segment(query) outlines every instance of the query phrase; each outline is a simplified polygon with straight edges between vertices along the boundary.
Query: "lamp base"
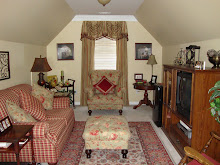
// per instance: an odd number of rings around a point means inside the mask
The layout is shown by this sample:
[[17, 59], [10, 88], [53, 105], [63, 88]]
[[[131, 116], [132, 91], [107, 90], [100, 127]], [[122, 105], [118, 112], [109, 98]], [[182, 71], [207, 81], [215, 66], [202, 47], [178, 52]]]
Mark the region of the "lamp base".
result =
[[41, 72], [40, 71], [39, 76], [38, 85], [43, 86], [45, 83], [45, 81], [43, 77], [45, 75]]

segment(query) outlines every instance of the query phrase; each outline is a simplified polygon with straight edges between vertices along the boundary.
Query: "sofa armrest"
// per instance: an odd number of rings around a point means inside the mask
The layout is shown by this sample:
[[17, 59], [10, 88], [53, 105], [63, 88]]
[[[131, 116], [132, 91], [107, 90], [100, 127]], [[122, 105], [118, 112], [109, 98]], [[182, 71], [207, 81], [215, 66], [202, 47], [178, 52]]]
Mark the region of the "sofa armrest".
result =
[[34, 125], [33, 130], [33, 135], [34, 139], [41, 138], [46, 138], [46, 136], [45, 136], [49, 130], [49, 124], [46, 122], [23, 122], [19, 123], [15, 123], [15, 125]]
[[70, 101], [69, 97], [56, 97], [58, 98], [54, 98], [53, 104], [53, 108], [57, 109], [60, 108], [69, 108], [70, 106]]
[[126, 89], [124, 87], [116, 86], [116, 88], [115, 92], [118, 97], [122, 98], [123, 97], [123, 93], [125, 93]]
[[88, 98], [91, 99], [94, 95], [94, 88], [93, 87], [89, 87], [85, 89], [85, 93], [88, 93]]

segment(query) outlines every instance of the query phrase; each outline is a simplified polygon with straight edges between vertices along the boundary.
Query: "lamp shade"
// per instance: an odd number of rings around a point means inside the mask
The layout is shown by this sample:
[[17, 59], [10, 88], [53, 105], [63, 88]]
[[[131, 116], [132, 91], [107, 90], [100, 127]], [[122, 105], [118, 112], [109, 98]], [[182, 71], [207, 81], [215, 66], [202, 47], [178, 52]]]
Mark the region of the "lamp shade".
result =
[[150, 54], [147, 64], [153, 65], [157, 64], [157, 62], [155, 58], [155, 55], [152, 54], [151, 56]]
[[45, 58], [47, 57], [41, 58], [41, 55], [40, 58], [35, 58], [35, 60], [31, 70], [31, 72], [47, 72], [52, 70], [48, 63], [47, 59]]
[[112, 0], [98, 0], [98, 2], [104, 6], [110, 2]]

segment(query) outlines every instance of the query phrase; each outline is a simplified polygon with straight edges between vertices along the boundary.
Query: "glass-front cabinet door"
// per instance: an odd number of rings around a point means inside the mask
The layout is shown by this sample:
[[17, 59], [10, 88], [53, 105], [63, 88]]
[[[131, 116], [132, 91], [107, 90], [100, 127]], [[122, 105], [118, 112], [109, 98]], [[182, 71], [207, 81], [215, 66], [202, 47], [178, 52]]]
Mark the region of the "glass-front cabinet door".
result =
[[163, 82], [164, 86], [163, 101], [164, 99], [163, 112], [163, 125], [166, 127], [164, 128], [169, 128], [171, 115], [171, 109], [172, 101], [171, 103], [172, 98], [171, 100], [172, 86], [172, 69], [164, 68], [164, 75], [163, 75], [164, 77]]

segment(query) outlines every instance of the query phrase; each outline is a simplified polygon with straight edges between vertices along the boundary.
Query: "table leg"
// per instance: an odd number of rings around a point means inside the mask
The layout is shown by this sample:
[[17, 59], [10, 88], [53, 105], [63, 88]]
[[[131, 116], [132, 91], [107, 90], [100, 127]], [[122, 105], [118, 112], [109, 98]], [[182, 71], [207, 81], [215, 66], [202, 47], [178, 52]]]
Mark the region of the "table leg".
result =
[[150, 108], [154, 108], [153, 104], [151, 102], [148, 98], [148, 94], [146, 89], [144, 95], [144, 99], [142, 100], [140, 100], [139, 104], [133, 107], [133, 109], [135, 109], [142, 105], [143, 104], [147, 104], [145, 105], [152, 107]]
[[17, 143], [14, 143], [15, 153], [16, 157], [17, 165], [20, 165], [19, 150], [19, 142], [15, 142]]

